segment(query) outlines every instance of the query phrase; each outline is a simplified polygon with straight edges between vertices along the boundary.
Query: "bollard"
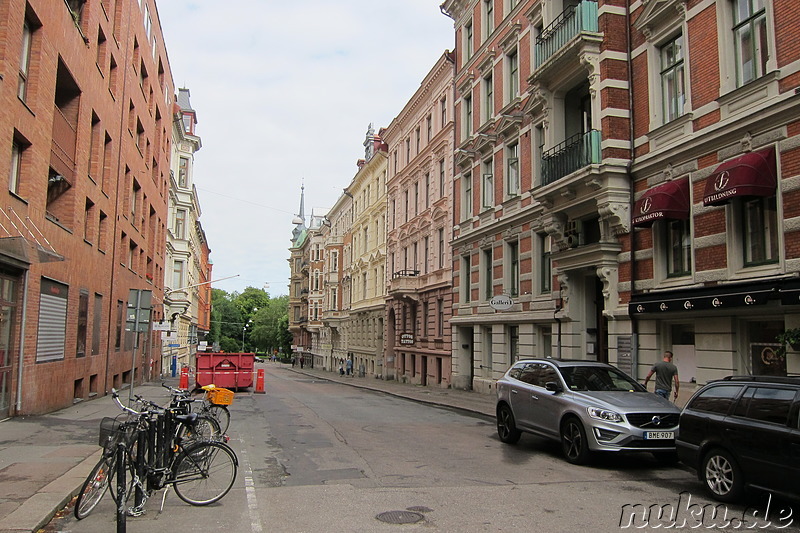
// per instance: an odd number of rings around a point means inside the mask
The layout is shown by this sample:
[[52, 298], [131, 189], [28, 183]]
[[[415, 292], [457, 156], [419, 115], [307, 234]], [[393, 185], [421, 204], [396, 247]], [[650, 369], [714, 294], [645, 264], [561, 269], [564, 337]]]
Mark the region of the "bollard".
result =
[[257, 375], [255, 393], [265, 393], [264, 373], [264, 369], [258, 369]]
[[183, 389], [188, 389], [189, 385], [188, 380], [189, 382], [188, 375], [188, 367], [185, 367], [181, 369], [181, 373], [180, 377], [179, 386], [178, 388]]

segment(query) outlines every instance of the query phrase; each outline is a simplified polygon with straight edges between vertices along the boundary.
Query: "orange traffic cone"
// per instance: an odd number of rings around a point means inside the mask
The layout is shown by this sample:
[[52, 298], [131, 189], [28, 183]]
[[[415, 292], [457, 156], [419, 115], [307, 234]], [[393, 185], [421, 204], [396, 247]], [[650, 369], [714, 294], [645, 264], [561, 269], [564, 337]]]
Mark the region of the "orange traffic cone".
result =
[[259, 369], [257, 375], [255, 393], [265, 393], [264, 373], [264, 369]]
[[179, 388], [182, 389], [188, 389], [189, 385], [188, 383], [189, 379], [189, 374], [188, 369], [189, 368], [185, 367], [181, 369], [181, 371], [179, 383]]

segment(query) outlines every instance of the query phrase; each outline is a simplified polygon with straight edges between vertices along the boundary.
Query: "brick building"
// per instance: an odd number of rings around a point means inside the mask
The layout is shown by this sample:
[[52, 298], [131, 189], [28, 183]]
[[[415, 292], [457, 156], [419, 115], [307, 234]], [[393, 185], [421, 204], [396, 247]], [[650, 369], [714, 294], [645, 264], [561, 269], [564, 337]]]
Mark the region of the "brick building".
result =
[[402, 379], [413, 383], [448, 388], [451, 382], [450, 322], [452, 305], [451, 269], [452, 265], [450, 242], [452, 235], [453, 70], [453, 56], [445, 52], [422, 81], [420, 87], [382, 134], [389, 153], [387, 191], [389, 220], [386, 250], [389, 267], [387, 285], [384, 377], [388, 379]]
[[627, 310], [616, 295], [620, 260], [630, 227], [629, 146], [629, 125], [625, 9], [621, 2], [448, 0], [441, 7], [456, 23], [456, 101], [454, 269], [453, 350], [453, 385], [490, 392], [494, 381], [520, 356], [554, 356], [614, 360], [617, 335], [627, 333]]
[[667, 349], [673, 350], [682, 380], [701, 383], [730, 374], [782, 374], [799, 372], [800, 360], [796, 351], [781, 356], [776, 338], [783, 330], [800, 326], [800, 217], [797, 200], [800, 196], [800, 88], [797, 2], [790, 0], [738, 1], [653, 1], [632, 3], [631, 50], [632, 55], [634, 164], [631, 169], [634, 191], [632, 247], [621, 278], [620, 295], [628, 305], [639, 352], [634, 360], [640, 376]]
[[[0, 158], [0, 171], [10, 178], [0, 201], [0, 272], [2, 320], [0, 339], [0, 415], [44, 413], [86, 399], [159, 371], [159, 341], [126, 331], [126, 308], [130, 289], [152, 289], [157, 304], [164, 277], [164, 257], [172, 118], [173, 83], [153, 0], [112, 0], [94, 1], [10, 0], [0, 4], [0, 101], [0, 144], [7, 157]], [[132, 364], [137, 336], [136, 365]]]

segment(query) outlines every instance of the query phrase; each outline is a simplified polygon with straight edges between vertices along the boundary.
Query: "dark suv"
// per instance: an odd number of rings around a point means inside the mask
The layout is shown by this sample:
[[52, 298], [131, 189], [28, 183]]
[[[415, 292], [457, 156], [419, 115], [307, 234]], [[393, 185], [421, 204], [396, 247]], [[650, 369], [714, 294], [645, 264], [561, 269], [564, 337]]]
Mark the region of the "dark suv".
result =
[[795, 498], [800, 497], [800, 431], [798, 424], [800, 409], [800, 377], [745, 376], [732, 376], [721, 380], [710, 382], [695, 393], [682, 411], [676, 445], [679, 456], [685, 464], [696, 469], [700, 480], [713, 498], [726, 503], [741, 498], [745, 485], [779, 493]]

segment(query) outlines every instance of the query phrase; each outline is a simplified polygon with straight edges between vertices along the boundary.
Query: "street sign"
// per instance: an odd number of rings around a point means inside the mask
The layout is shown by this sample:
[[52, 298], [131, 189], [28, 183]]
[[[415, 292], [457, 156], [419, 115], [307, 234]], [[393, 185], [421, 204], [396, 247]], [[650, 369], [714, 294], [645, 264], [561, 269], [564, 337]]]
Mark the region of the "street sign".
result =
[[171, 348], [175, 348], [180, 347], [180, 344], [178, 343], [173, 343], [166, 345]]

